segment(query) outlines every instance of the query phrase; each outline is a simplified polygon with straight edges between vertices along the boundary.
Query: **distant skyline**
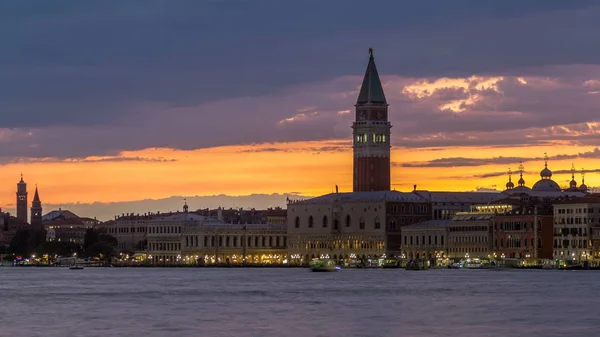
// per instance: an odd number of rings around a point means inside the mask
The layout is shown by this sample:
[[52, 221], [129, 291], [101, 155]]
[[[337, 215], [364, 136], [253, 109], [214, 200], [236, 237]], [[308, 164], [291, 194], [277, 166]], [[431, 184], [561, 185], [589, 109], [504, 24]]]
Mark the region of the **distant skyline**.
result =
[[[372, 46], [388, 100], [392, 130], [392, 183], [397, 190], [410, 191], [415, 183], [420, 189], [449, 190], [504, 189], [509, 167], [516, 173], [519, 161], [524, 161], [527, 186], [538, 180], [545, 151], [556, 182], [567, 187], [572, 166], [586, 169], [586, 185], [600, 186], [600, 116], [600, 49], [593, 34], [600, 29], [600, 4], [592, 1], [425, 1], [412, 3], [392, 1], [341, 1], [285, 3], [252, 1], [146, 1], [60, 2], [26, 1], [0, 3], [0, 35], [5, 46], [0, 54], [0, 208], [14, 210], [16, 184], [22, 171], [31, 195], [37, 182], [45, 213], [51, 205], [91, 204], [83, 215], [136, 212], [125, 207], [144, 207], [143, 199], [163, 199], [173, 196], [256, 195], [254, 205], [277, 206], [274, 199], [263, 195], [288, 194], [311, 196], [327, 193], [337, 184], [343, 192], [352, 190], [351, 126], [358, 91], [368, 58], [367, 49]], [[365, 10], [379, 14], [365, 17]]]

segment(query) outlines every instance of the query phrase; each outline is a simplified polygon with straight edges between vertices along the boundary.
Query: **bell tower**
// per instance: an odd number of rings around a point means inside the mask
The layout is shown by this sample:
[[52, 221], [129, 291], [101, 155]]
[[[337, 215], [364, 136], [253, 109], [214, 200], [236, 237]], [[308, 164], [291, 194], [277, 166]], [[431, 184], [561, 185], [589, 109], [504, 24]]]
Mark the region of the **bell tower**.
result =
[[32, 200], [31, 215], [31, 224], [32, 226], [41, 227], [42, 225], [42, 208], [41, 201], [39, 197], [37, 185], [36, 187], [34, 197], [33, 202]]
[[376, 67], [373, 55], [373, 51], [370, 47], [369, 52], [370, 56], [367, 68], [355, 107], [356, 119], [352, 126], [353, 132], [353, 153], [354, 157], [353, 170], [353, 192], [370, 191], [390, 191], [390, 135], [391, 125], [388, 119], [388, 106]]
[[27, 211], [28, 207], [27, 196], [27, 184], [23, 181], [23, 176], [21, 173], [21, 180], [17, 183], [16, 202], [16, 208], [17, 218], [22, 221], [28, 222], [28, 218]]

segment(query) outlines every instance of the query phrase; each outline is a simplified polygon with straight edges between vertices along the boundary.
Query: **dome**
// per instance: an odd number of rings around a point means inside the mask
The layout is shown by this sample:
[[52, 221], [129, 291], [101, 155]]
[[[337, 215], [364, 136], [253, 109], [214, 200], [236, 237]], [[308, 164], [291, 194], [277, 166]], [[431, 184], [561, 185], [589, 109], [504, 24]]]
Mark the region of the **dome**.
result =
[[577, 186], [577, 184], [575, 180], [573, 179], [572, 179], [569, 184], [570, 188], [576, 188]]
[[523, 186], [519, 186], [512, 189], [506, 190], [505, 193], [508, 194], [514, 194], [523, 193], [528, 194], [532, 191], [531, 190], [529, 187]]
[[507, 189], [511, 189], [514, 188], [514, 183], [512, 181], [508, 181], [510, 182], [507, 182], [506, 187]]
[[519, 186], [524, 186], [525, 182], [522, 176], [521, 176], [518, 182]]
[[542, 179], [535, 183], [532, 188], [533, 191], [561, 191], [560, 187], [557, 183], [552, 180], [548, 178], [549, 179]]
[[543, 178], [548, 178], [548, 179], [552, 177], [552, 172], [546, 167], [540, 172], [540, 176]]
[[587, 190], [587, 185], [586, 187], [585, 183], [582, 183], [579, 187], [579, 188], [582, 192], [586, 192]]

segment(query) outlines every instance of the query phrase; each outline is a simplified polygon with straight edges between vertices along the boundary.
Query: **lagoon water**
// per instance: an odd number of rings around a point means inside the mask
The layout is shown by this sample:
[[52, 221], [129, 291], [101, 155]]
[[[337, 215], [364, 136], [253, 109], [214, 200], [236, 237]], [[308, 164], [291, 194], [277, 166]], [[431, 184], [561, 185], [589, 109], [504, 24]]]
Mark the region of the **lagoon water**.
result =
[[173, 336], [182, 337], [255, 336], [259, 337], [362, 336], [503, 336], [549, 337], [554, 336], [600, 336], [600, 272], [591, 271], [439, 270], [417, 271], [393, 270], [343, 270], [337, 273], [312, 273], [305, 269], [199, 269], [87, 268], [83, 270], [71, 270], [64, 268], [25, 268], [1, 267], [0, 272], [0, 336], [42, 336], [46, 337], [95, 336]]

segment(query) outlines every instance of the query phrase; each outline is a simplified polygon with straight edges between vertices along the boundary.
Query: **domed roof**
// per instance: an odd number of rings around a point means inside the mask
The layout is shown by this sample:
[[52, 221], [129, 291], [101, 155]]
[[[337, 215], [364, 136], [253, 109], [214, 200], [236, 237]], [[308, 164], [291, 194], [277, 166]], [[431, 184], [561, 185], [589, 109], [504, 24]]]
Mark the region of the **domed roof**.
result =
[[514, 188], [514, 183], [511, 181], [510, 181], [506, 183], [506, 187], [507, 189], [511, 189]]
[[519, 186], [523, 186], [525, 183], [525, 182], [522, 176], [521, 176], [518, 182]]
[[574, 177], [570, 182], [569, 184], [570, 188], [576, 188], [577, 186], [577, 184], [575, 180], [574, 181]]
[[523, 186], [519, 186], [512, 189], [507, 189], [509, 190], [504, 191], [504, 193], [509, 194], [514, 194], [523, 193], [528, 194], [532, 191], [531, 190], [529, 187]]
[[582, 183], [579, 187], [580, 190], [585, 192], [586, 190], [587, 192], [587, 185], [584, 184], [586, 183]]
[[561, 189], [559, 185], [551, 179], [547, 178], [548, 179], [542, 179], [535, 183], [532, 188], [533, 191], [561, 191]]
[[543, 178], [548, 178], [548, 179], [552, 177], [552, 172], [546, 167], [540, 172], [540, 176]]

